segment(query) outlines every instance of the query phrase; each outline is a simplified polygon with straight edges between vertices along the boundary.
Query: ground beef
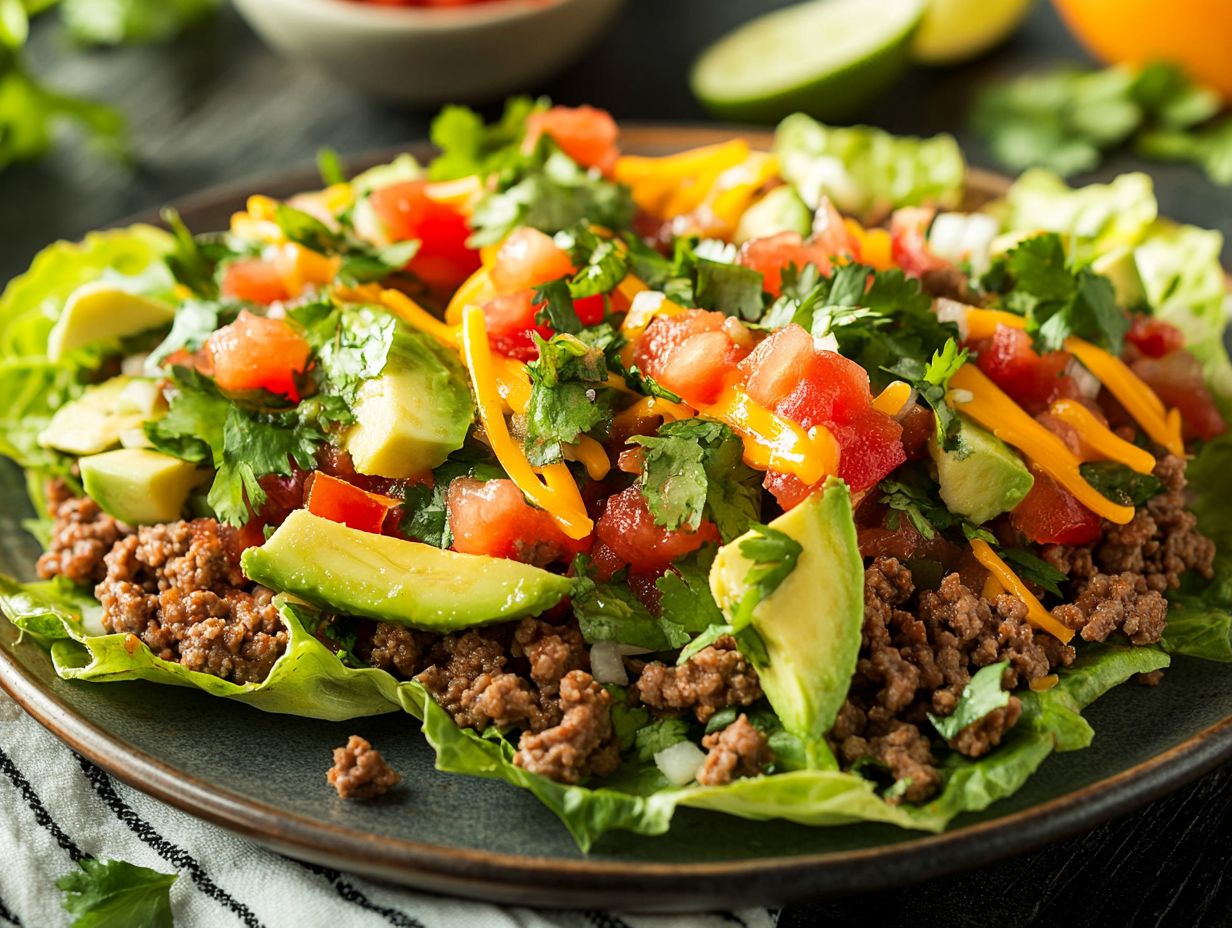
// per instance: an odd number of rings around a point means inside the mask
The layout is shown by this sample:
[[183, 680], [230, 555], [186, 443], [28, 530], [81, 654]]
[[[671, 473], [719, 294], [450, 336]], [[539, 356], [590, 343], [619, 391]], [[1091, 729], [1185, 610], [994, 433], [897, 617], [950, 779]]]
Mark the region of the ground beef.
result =
[[725, 785], [738, 778], [757, 776], [773, 760], [766, 736], [748, 721], [747, 716], [742, 713], [731, 723], [724, 728], [706, 735], [701, 742], [708, 752], [704, 763], [697, 776], [697, 782], [702, 785]]
[[421, 671], [426, 655], [438, 637], [397, 623], [380, 622], [375, 625], [370, 638], [360, 649], [360, 656], [373, 666], [409, 678]]
[[1134, 682], [1139, 685], [1153, 687], [1159, 685], [1164, 676], [1164, 670], [1157, 670], [1150, 672], [1136, 674], [1134, 678]]
[[120, 539], [131, 532], [130, 528], [106, 513], [90, 498], [73, 496], [64, 480], [56, 479], [48, 482], [45, 490], [49, 513], [53, 522], [48, 550], [37, 560], [38, 575], [44, 579], [62, 576], [76, 584], [93, 586], [106, 576], [105, 556]]
[[1165, 627], [1168, 605], [1161, 593], [1154, 589], [1148, 589], [1148, 581], [1140, 574], [1126, 572], [1116, 575], [1097, 573], [1086, 582], [1074, 602], [1054, 607], [1051, 614], [1067, 626], [1079, 632], [1085, 641], [1103, 641], [1115, 632], [1122, 632], [1133, 644], [1144, 645], [1159, 642]]
[[534, 618], [526, 618], [520, 622], [514, 632], [511, 652], [514, 657], [525, 658], [529, 663], [529, 674], [542, 696], [553, 696], [559, 693], [561, 680], [569, 672], [588, 668], [588, 655], [584, 640], [578, 628], [551, 624]]
[[692, 708], [698, 721], [705, 723], [720, 709], [730, 706], [747, 706], [761, 697], [762, 692], [756, 672], [737, 649], [735, 638], [723, 636], [679, 666], [668, 666], [658, 661], [645, 664], [636, 682], [638, 696], [645, 705], [662, 712], [675, 712]]
[[386, 793], [400, 782], [401, 776], [390, 767], [377, 750], [373, 748], [367, 740], [357, 735], [351, 735], [344, 747], [335, 748], [333, 752], [334, 763], [327, 773], [327, 780], [336, 790], [342, 799], [370, 799]]
[[102, 624], [107, 631], [132, 634], [149, 646], [158, 657], [241, 684], [263, 681], [286, 647], [287, 633], [272, 602], [273, 592], [247, 582], [234, 558], [232, 531], [210, 519], [141, 527], [136, 533], [121, 538], [105, 556], [106, 573], [94, 591], [103, 607]]
[[951, 748], [968, 757], [980, 757], [1001, 743], [1003, 736], [1017, 723], [1022, 711], [1022, 704], [1017, 697], [1011, 696], [1005, 706], [993, 710], [974, 722], [961, 729], [948, 743]]
[[416, 678], [459, 726], [482, 730], [491, 725], [504, 727], [527, 724], [536, 731], [548, 727], [558, 720], [554, 712], [545, 712], [530, 684], [505, 668], [509, 660], [505, 643], [501, 639], [501, 629], [483, 629], [447, 635], [436, 644], [430, 657], [430, 664]]
[[[1074, 650], [1046, 634], [1037, 635], [1026, 620], [1026, 606], [1015, 597], [1004, 593], [991, 602], [973, 593], [955, 572], [944, 577], [937, 590], [925, 590], [916, 597], [912, 573], [895, 558], [877, 558], [865, 571], [864, 619], [861, 648], [850, 692], [829, 737], [839, 757], [848, 766], [865, 757], [885, 766], [895, 780], [911, 780], [901, 799], [914, 802], [928, 797], [941, 782], [931, 751], [929, 713], [944, 716], [952, 713], [974, 670], [1004, 660], [1009, 662], [1002, 684], [1010, 690], [1074, 661]], [[1017, 719], [1017, 708], [989, 721], [987, 730], [974, 731], [963, 740], [964, 746], [977, 749], [984, 740], [990, 748]]]
[[586, 672], [573, 669], [560, 680], [560, 705], [562, 716], [559, 724], [538, 732], [523, 732], [513, 760], [516, 765], [561, 783], [575, 784], [592, 775], [601, 776], [614, 772], [619, 765], [619, 745], [615, 738], [611, 716], [612, 696]]

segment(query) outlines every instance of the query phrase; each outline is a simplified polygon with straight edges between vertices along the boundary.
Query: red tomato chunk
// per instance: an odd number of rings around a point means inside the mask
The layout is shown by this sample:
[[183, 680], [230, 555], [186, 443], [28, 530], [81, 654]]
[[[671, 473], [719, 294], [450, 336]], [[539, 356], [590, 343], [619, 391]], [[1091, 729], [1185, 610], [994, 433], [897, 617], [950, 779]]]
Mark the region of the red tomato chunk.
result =
[[295, 380], [307, 367], [310, 350], [308, 343], [284, 320], [259, 317], [243, 309], [234, 322], [215, 331], [206, 342], [205, 349], [215, 381], [221, 389], [233, 392], [263, 389], [298, 402], [300, 394]]
[[506, 558], [540, 566], [559, 561], [570, 561], [574, 555], [590, 550], [590, 538], [579, 541], [567, 537], [550, 514], [527, 503], [521, 491], [512, 481], [503, 479], [482, 481], [471, 478], [457, 478], [450, 484], [446, 499], [450, 527], [454, 536], [453, 549], [460, 552]]

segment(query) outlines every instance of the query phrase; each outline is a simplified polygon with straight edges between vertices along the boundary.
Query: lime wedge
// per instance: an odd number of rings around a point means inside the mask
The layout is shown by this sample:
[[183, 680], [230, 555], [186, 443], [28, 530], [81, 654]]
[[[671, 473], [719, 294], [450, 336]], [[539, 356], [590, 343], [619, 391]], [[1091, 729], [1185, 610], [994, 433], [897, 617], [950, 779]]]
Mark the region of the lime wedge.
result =
[[953, 64], [973, 58], [987, 51], [1009, 36], [1019, 25], [1030, 8], [1032, 0], [930, 0], [922, 23], [914, 38], [912, 52], [917, 61], [928, 64], [941, 65]]
[[925, 0], [814, 0], [755, 18], [707, 49], [695, 63], [691, 76], [691, 88], [703, 106], [721, 118], [746, 121], [773, 121], [799, 110], [829, 122], [850, 118], [898, 77], [910, 60], [910, 41], [925, 11]]

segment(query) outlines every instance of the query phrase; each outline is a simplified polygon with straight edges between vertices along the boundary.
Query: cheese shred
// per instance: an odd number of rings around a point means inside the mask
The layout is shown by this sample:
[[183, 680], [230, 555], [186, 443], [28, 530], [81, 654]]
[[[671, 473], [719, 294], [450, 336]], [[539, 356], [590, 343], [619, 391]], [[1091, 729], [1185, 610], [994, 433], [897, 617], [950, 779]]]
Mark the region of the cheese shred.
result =
[[1050, 614], [1021, 580], [995, 552], [988, 543], [980, 539], [974, 539], [969, 542], [973, 553], [979, 563], [984, 566], [1003, 588], [1021, 600], [1027, 606], [1027, 620], [1036, 627], [1052, 635], [1063, 643], [1067, 643], [1072, 639], [1074, 632]]

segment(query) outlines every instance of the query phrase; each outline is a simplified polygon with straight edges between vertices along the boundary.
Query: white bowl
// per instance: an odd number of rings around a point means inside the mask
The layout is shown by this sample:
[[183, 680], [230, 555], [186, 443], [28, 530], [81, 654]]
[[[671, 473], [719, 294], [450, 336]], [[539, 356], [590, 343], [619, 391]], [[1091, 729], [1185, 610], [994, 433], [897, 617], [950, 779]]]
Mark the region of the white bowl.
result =
[[328, 72], [339, 79], [392, 98], [421, 105], [479, 101], [526, 89], [581, 55], [611, 20], [623, 0], [500, 0], [450, 8], [399, 7], [344, 0], [234, 0], [236, 8], [266, 43], [288, 57]]

